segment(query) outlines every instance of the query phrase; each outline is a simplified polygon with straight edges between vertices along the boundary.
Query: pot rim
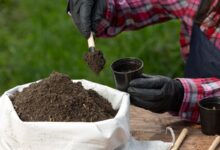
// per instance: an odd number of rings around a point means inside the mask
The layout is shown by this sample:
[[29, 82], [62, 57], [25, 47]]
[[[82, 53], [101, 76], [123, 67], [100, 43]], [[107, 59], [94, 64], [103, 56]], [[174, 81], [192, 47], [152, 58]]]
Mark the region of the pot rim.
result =
[[205, 98], [203, 99], [198, 102], [199, 107], [205, 110], [210, 111], [220, 111], [220, 109], [216, 109], [214, 110], [210, 108], [205, 107], [202, 103], [206, 103], [205, 102], [213, 104], [220, 104], [220, 97], [214, 96], [215, 97], [211, 97]]
[[[127, 74], [135, 72], [142, 69], [144, 67], [144, 63], [143, 60], [139, 59], [141, 58], [133, 57], [126, 57], [118, 59], [113, 62], [112, 62], [111, 66], [111, 70], [115, 73], [120, 74]], [[130, 71], [126, 72], [122, 72], [116, 71], [113, 69], [113, 65], [118, 62], [123, 60], [136, 60], [140, 62], [141, 64], [137, 69]]]

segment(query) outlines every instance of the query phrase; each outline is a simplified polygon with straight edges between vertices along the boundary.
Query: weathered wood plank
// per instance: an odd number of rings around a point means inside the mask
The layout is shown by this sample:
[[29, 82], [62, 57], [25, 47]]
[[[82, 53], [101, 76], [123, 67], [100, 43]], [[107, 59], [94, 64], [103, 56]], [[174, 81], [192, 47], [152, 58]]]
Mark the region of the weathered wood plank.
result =
[[[189, 133], [185, 140], [181, 146], [180, 150], [207, 150], [213, 141], [215, 137], [216, 136], [208, 136], [204, 135], [201, 131], [201, 126], [197, 124], [187, 123], [189, 122], [182, 121], [177, 117], [172, 116], [168, 113], [160, 114], [156, 114], [146, 110], [137, 107], [131, 106], [130, 113], [130, 118], [131, 132], [133, 136], [137, 139], [142, 140], [156, 140], [171, 141], [171, 136], [165, 134], [165, 130], [167, 126], [169, 126], [173, 128], [177, 138], [183, 128], [186, 127], [189, 129]], [[220, 146], [219, 145], [217, 150], [220, 150]]]

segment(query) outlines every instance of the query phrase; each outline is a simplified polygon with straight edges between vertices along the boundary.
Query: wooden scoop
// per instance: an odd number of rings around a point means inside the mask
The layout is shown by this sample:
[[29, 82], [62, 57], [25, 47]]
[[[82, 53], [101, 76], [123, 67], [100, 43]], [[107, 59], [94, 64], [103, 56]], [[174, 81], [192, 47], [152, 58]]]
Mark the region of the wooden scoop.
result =
[[88, 39], [88, 43], [89, 51], [85, 54], [84, 59], [87, 63], [90, 68], [97, 74], [99, 74], [99, 73], [104, 67], [105, 63], [105, 59], [102, 52], [100, 50], [96, 50], [95, 47], [94, 36], [92, 32], [91, 31], [90, 37]]

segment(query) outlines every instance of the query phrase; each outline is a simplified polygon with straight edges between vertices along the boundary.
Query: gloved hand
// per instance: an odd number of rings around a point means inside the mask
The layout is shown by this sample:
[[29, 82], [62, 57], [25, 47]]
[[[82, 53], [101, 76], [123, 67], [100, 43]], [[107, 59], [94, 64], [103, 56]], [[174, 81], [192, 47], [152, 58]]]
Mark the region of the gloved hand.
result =
[[96, 32], [95, 30], [98, 24], [101, 20], [103, 17], [106, 7], [106, 0], [69, 0], [68, 3], [67, 9], [67, 13], [71, 15], [73, 19], [73, 20], [76, 25], [78, 29], [84, 37], [88, 38], [90, 34], [91, 30], [92, 32]]
[[131, 99], [131, 103], [139, 107], [141, 107], [156, 113], [162, 113], [168, 111], [178, 112], [181, 106], [183, 98], [184, 90], [182, 85], [180, 81], [171, 79], [171, 78], [163, 76], [150, 76], [144, 75], [144, 77], [138, 78], [131, 81], [129, 85], [128, 92], [129, 94], [130, 92]]

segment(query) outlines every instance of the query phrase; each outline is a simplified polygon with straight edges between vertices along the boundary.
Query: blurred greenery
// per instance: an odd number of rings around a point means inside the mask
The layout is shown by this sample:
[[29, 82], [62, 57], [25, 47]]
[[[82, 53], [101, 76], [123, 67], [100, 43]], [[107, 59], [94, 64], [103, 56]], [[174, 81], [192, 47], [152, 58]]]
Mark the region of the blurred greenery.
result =
[[79, 33], [73, 25], [71, 18], [66, 13], [66, 1], [54, 0], [55, 1], [35, 0], [0, 0], [0, 93], [15, 86], [47, 77], [52, 71], [58, 71], [70, 75], [72, 79], [82, 79], [82, 78], [110, 86], [114, 86], [114, 83], [111, 70], [109, 65], [115, 60], [124, 57], [139, 57], [144, 61], [145, 65], [144, 72], [150, 74], [160, 74], [175, 77], [182, 76], [183, 72], [183, 63], [179, 51], [179, 40], [180, 23], [177, 21], [173, 21], [153, 26], [136, 31], [122, 33], [116, 37], [107, 39], [97, 39], [96, 45], [98, 49], [101, 49], [105, 55], [107, 62], [105, 69], [98, 77], [91, 71], [89, 69], [82, 58], [87, 49], [87, 42]]

